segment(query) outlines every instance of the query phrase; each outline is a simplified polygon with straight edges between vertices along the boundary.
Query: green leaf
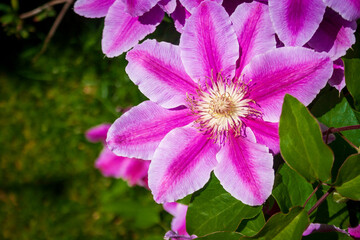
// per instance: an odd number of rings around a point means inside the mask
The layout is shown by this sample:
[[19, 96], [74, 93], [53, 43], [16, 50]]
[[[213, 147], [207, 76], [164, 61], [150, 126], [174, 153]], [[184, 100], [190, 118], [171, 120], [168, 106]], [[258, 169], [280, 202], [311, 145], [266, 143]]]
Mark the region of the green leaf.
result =
[[[283, 164], [276, 174], [275, 182], [272, 194], [276, 200], [282, 212], [287, 213], [289, 209], [295, 206], [302, 206], [305, 202], [309, 195], [313, 192], [313, 188], [311, 184], [307, 182], [304, 178], [299, 175], [286, 164]], [[308, 202], [305, 209], [308, 210], [316, 203], [316, 196], [313, 196]]]
[[242, 220], [252, 218], [259, 214], [261, 207], [252, 207], [244, 204], [230, 195], [229, 193], [224, 190], [219, 181], [213, 174], [206, 187], [193, 195], [193, 200], [188, 209], [186, 223], [187, 229], [190, 234], [194, 234], [200, 236], [217, 231], [235, 231]]
[[360, 199], [360, 190], [359, 192], [360, 186], [360, 155], [356, 154], [349, 157], [340, 168], [336, 182], [335, 181], [336, 191], [338, 192], [343, 196], [349, 198], [353, 200], [359, 201]]
[[352, 59], [343, 59], [345, 66], [345, 76], [347, 89], [348, 89], [354, 100], [355, 109], [360, 110], [360, 76], [359, 72], [360, 66], [360, 59], [356, 58]]
[[309, 219], [306, 211], [300, 207], [292, 208], [288, 214], [279, 213], [272, 216], [265, 225], [259, 233], [252, 237], [241, 237], [242, 240], [248, 239], [271, 240], [280, 240], [289, 239], [294, 240], [301, 239], [302, 234], [309, 224]]
[[190, 194], [185, 197], [179, 200], [177, 200], [177, 202], [185, 205], [189, 205], [191, 200], [192, 195]]
[[234, 232], [216, 232], [208, 235], [196, 238], [196, 239], [207, 240], [238, 240], [242, 235], [238, 233]]
[[[335, 106], [335, 107], [325, 114], [317, 119], [328, 127], [332, 127], [337, 128], [346, 126], [355, 125], [359, 124], [359, 122], [355, 115], [355, 114], [347, 100], [344, 97], [341, 102]], [[351, 131], [346, 131], [342, 132], [345, 137], [347, 138], [356, 145], [359, 146], [360, 144], [360, 130], [349, 130]]]
[[286, 95], [284, 101], [279, 125], [280, 145], [281, 153], [284, 159], [287, 163], [292, 168], [301, 175], [308, 181], [312, 183], [318, 180], [325, 182], [331, 178], [331, 169], [333, 162], [333, 154], [331, 150], [323, 141], [321, 131], [317, 121], [310, 113], [304, 105], [295, 98], [289, 95]]
[[337, 232], [325, 232], [323, 233], [313, 233], [309, 235], [302, 238], [304, 240], [352, 240], [352, 238], [343, 233]]
[[265, 223], [265, 218], [263, 213], [261, 211], [256, 217], [249, 219], [244, 219], [241, 223], [236, 231], [246, 236], [253, 236], [259, 232], [264, 225]]
[[332, 149], [334, 153], [335, 157], [335, 160], [332, 169], [332, 182], [333, 184], [336, 180], [338, 173], [339, 170], [342, 165], [349, 156], [350, 155], [357, 153], [355, 149], [346, 142], [340, 135], [336, 134], [336, 140], [329, 144], [329, 145]]

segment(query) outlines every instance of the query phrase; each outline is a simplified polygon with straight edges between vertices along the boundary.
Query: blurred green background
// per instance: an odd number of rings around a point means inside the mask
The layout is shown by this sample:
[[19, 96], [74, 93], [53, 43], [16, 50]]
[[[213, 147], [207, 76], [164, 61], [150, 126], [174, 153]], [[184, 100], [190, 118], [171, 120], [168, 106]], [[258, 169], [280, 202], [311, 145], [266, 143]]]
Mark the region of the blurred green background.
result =
[[[170, 227], [171, 216], [152, 200], [150, 192], [140, 187], [130, 188], [127, 183], [119, 179], [104, 178], [94, 166], [94, 162], [102, 148], [101, 143], [96, 144], [90, 143], [85, 139], [84, 134], [87, 129], [104, 122], [113, 122], [126, 108], [139, 103], [145, 99], [125, 73], [126, 62], [123, 56], [112, 59], [107, 59], [101, 51], [101, 37], [104, 19], [87, 19], [76, 15], [71, 7], [65, 16], [44, 54], [34, 61], [34, 57], [39, 53], [46, 35], [53, 23], [55, 15], [61, 10], [61, 5], [55, 7], [40, 20], [34, 17], [21, 21], [17, 18], [19, 14], [38, 7], [47, 1], [12, 1], [1, 2], [0, 9], [2, 27], [0, 34], [0, 156], [0, 239], [139, 239], [148, 240], [162, 239], [164, 234]], [[149, 37], [172, 42], [177, 37], [168, 33], [175, 33], [170, 22], [165, 20], [154, 34]]]

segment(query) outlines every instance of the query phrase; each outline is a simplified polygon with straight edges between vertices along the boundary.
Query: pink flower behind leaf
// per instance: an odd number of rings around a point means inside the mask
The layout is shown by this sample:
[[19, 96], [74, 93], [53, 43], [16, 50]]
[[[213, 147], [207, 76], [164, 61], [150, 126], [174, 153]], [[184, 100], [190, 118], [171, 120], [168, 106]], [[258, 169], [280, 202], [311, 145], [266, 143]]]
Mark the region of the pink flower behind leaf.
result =
[[[171, 202], [167, 203], [164, 203], [163, 206], [165, 210], [169, 213], [174, 216], [174, 217], [171, 223], [171, 231], [167, 232], [165, 236], [165, 239], [177, 239], [181, 240], [194, 239], [197, 237], [195, 235], [189, 236], [189, 235], [186, 230], [186, 217], [188, 206], [186, 205], [175, 202]], [[183, 238], [180, 237], [183, 236]]]
[[311, 223], [305, 231], [304, 230], [303, 236], [311, 235], [309, 234], [320, 232], [318, 233], [327, 232], [339, 232], [347, 235], [352, 237], [352, 238], [356, 240], [360, 239], [360, 225], [357, 225], [359, 226], [352, 228], [350, 227], [346, 230], [348, 231], [339, 228], [333, 225], [324, 224], [316, 223]]
[[290, 47], [276, 48], [275, 34], [272, 28], [267, 5], [257, 2], [240, 4], [230, 17], [222, 6], [212, 1], [203, 1], [193, 12], [185, 24], [179, 46], [148, 40], [137, 46], [127, 54], [128, 65], [126, 71], [131, 79], [150, 100], [144, 102], [128, 111], [115, 121], [108, 132], [107, 141], [109, 148], [117, 155], [151, 160], [149, 171], [149, 185], [155, 200], [160, 203], [171, 202], [184, 197], [203, 187], [213, 171], [224, 188], [234, 197], [249, 205], [261, 205], [271, 193], [274, 179], [273, 157], [269, 149], [274, 153], [279, 153], [278, 123], [285, 94], [291, 94], [305, 104], [309, 104], [326, 84], [332, 73], [332, 62], [327, 55], [309, 49], [298, 47]]
[[111, 152], [106, 146], [105, 141], [110, 124], [102, 124], [88, 130], [86, 133], [86, 136], [89, 141], [95, 142], [99, 141], [103, 142], [104, 146], [102, 151], [97, 159], [95, 163], [95, 167], [99, 169], [104, 176], [108, 177], [121, 178], [127, 181], [130, 186], [137, 185], [143, 186], [147, 188], [147, 175], [150, 162], [143, 160], [134, 158], [120, 157]]
[[[346, 0], [342, 1], [334, 0], [306, 0], [302, 1], [286, 0], [283, 1], [269, 0], [269, 7], [271, 19], [276, 32], [281, 41], [287, 46], [307, 46], [319, 52], [326, 52], [334, 62], [334, 73], [328, 84], [341, 91], [345, 84], [345, 79], [343, 71], [338, 68], [340, 59], [355, 42], [356, 19], [360, 17], [360, 1], [356, 0]], [[351, 17], [346, 13], [351, 13]]]
[[[302, 46], [310, 40], [317, 30], [327, 26], [332, 20], [328, 18], [329, 12], [333, 12], [341, 18], [348, 21], [352, 22], [359, 18], [360, 18], [360, 2], [357, 0], [344, 0], [340, 1], [336, 0], [304, 0], [300, 1], [288, 0], [279, 1], [275, 0], [269, 0], [269, 6], [271, 19], [276, 32], [283, 43], [287, 46]], [[331, 26], [332, 31], [336, 31], [337, 25], [342, 24], [341, 21]], [[328, 8], [327, 7], [333, 8], [332, 10]]]
[[360, 239], [360, 225], [357, 225], [359, 226], [353, 228], [349, 227], [348, 230], [349, 234], [357, 240]]
[[108, 58], [118, 56], [132, 48], [141, 40], [151, 33], [154, 32], [157, 26], [162, 20], [164, 16], [164, 11], [170, 14], [175, 10], [176, 4], [176, 0], [140, 0], [136, 1], [122, 0], [76, 0], [74, 8], [75, 12], [80, 15], [91, 18], [105, 17], [105, 21], [102, 42], [102, 49]]

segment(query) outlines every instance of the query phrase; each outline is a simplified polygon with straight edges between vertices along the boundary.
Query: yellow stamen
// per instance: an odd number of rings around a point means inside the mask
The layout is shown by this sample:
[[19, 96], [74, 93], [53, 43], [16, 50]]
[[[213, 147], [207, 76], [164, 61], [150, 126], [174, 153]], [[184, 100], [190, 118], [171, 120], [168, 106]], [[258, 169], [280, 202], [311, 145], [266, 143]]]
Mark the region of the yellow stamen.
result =
[[198, 117], [195, 122], [198, 124], [198, 128], [203, 132], [207, 134], [216, 141], [220, 140], [221, 141], [225, 140], [231, 130], [233, 131], [236, 137], [240, 135], [243, 127], [243, 119], [250, 116], [255, 117], [261, 117], [261, 112], [255, 108], [255, 102], [247, 97], [248, 91], [248, 85], [239, 80], [229, 81], [219, 74], [215, 82], [211, 77], [211, 85], [205, 83], [204, 90], [200, 85], [196, 95], [187, 94], [187, 101], [192, 112], [192, 113]]

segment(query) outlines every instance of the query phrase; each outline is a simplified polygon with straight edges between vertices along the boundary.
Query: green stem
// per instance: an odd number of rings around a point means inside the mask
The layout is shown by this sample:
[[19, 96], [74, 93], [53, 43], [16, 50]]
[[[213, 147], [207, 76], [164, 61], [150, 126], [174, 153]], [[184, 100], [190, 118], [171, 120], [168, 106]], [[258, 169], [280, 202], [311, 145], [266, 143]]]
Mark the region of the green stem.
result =
[[305, 207], [306, 206], [308, 202], [311, 198], [317, 191], [318, 189], [321, 185], [321, 183], [319, 183], [314, 190], [309, 196], [306, 200], [303, 206], [304, 209]]
[[318, 208], [321, 203], [336, 189], [332, 187], [315, 203], [313, 207], [309, 210], [308, 215], [312, 215], [311, 214], [316, 208]]

